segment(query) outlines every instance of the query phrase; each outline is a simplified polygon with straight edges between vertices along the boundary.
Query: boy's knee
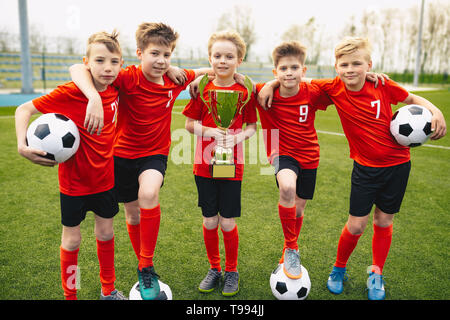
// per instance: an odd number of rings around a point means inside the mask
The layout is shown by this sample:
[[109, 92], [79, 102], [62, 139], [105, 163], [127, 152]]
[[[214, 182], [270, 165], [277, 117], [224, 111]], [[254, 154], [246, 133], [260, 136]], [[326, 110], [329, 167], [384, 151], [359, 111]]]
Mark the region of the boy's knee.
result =
[[213, 216], [215, 217], [204, 217], [203, 220], [203, 224], [205, 228], [209, 230], [217, 228], [217, 227], [219, 223], [219, 217], [217, 216]]
[[361, 223], [357, 223], [353, 222], [354, 223], [348, 223], [347, 226], [348, 231], [353, 235], [359, 235], [363, 233], [366, 225]]
[[296, 185], [294, 184], [280, 184], [279, 186], [280, 198], [286, 201], [292, 201], [295, 199], [296, 191]]
[[81, 243], [81, 236], [69, 235], [71, 236], [64, 236], [62, 239], [61, 244], [62, 248], [68, 251], [73, 251], [79, 248]]
[[95, 233], [97, 239], [101, 241], [107, 241], [111, 240], [114, 236], [114, 233], [112, 229], [111, 230], [104, 228], [96, 228]]
[[159, 193], [159, 189], [152, 189], [148, 188], [146, 189], [140, 189], [138, 194], [140, 206], [145, 207], [151, 206], [153, 203], [158, 202]]
[[227, 232], [232, 230], [235, 228], [236, 224], [235, 220], [232, 218], [222, 218], [221, 216], [220, 221], [220, 223], [221, 229]]

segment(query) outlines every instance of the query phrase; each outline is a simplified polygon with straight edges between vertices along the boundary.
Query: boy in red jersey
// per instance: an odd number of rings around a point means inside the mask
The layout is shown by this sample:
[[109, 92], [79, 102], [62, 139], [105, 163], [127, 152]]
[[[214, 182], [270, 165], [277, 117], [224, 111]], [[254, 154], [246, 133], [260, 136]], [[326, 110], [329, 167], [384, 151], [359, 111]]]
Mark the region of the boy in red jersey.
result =
[[[170, 131], [172, 111], [175, 99], [186, 87], [190, 82], [211, 69], [184, 70], [187, 80], [183, 85], [178, 85], [168, 77], [171, 55], [175, 47], [178, 35], [171, 27], [161, 23], [142, 23], [136, 31], [137, 55], [141, 62], [138, 67], [133, 65], [121, 70], [113, 85], [119, 88], [120, 96], [117, 130], [114, 148], [115, 186], [118, 192], [119, 201], [124, 203], [127, 228], [133, 248], [139, 261], [137, 270], [141, 295], [144, 300], [154, 300], [160, 292], [158, 280], [153, 264], [153, 259], [159, 230], [161, 213], [159, 202], [159, 193], [163, 183], [171, 141]], [[82, 65], [71, 66], [71, 74], [75, 82], [91, 101], [98, 101], [98, 95], [93, 88], [90, 76]]]
[[[267, 156], [271, 164], [275, 167], [276, 181], [279, 188], [279, 197], [278, 210], [284, 236], [284, 245], [282, 257], [280, 261], [284, 266], [283, 270], [289, 278], [298, 279], [302, 276], [301, 269], [301, 264], [297, 241], [302, 225], [307, 199], [312, 199], [314, 194], [317, 171], [319, 163], [319, 146], [316, 131], [314, 126], [315, 114], [318, 109], [324, 109], [333, 102], [316, 86], [300, 82], [307, 69], [304, 65], [306, 57], [306, 48], [296, 41], [282, 43], [273, 50], [272, 56], [275, 68], [273, 72], [280, 85], [274, 92], [272, 107], [264, 110], [258, 103], [257, 107], [260, 117], [262, 128], [267, 131], [266, 146]], [[264, 84], [256, 84], [257, 91], [261, 90]], [[277, 135], [279, 139], [274, 139]]]
[[123, 63], [120, 46], [115, 31], [111, 34], [100, 32], [91, 36], [88, 41], [87, 53], [83, 60], [92, 77], [96, 89], [101, 97], [105, 116], [105, 124], [102, 136], [90, 135], [83, 126], [87, 101], [83, 93], [71, 82], [60, 86], [50, 93], [19, 106], [16, 111], [16, 128], [18, 151], [21, 155], [34, 163], [46, 166], [57, 165], [55, 161], [44, 158], [46, 153], [27, 146], [26, 138], [27, 126], [31, 116], [37, 112], [62, 114], [74, 121], [78, 128], [81, 141], [78, 149], [74, 156], [65, 162], [60, 164], [58, 169], [59, 177], [62, 223], [63, 227], [60, 251], [62, 285], [66, 299], [76, 299], [77, 290], [74, 281], [78, 263], [78, 255], [81, 239], [80, 224], [84, 219], [87, 211], [93, 211], [95, 215], [95, 232], [97, 240], [97, 253], [100, 265], [101, 299], [108, 300], [123, 300], [127, 299], [114, 286], [115, 279], [113, 218], [119, 210], [116, 195], [114, 191], [114, 169], [113, 148], [118, 99], [118, 91], [109, 85], [115, 80]]
[[368, 290], [368, 299], [373, 300], [381, 300], [386, 297], [382, 272], [390, 247], [392, 239], [394, 213], [399, 211], [406, 188], [411, 165], [409, 148], [398, 145], [390, 133], [390, 123], [392, 116], [391, 104], [401, 103], [422, 105], [432, 112], [432, 140], [441, 139], [446, 133], [446, 124], [442, 112], [426, 99], [410, 93], [391, 80], [376, 90], [373, 84], [364, 80], [372, 66], [370, 46], [366, 39], [351, 37], [343, 40], [335, 49], [336, 62], [335, 67], [338, 75], [335, 79], [323, 80], [312, 80], [312, 83], [318, 85], [333, 101], [337, 109], [350, 149], [350, 156], [354, 161], [348, 220], [342, 231], [338, 244], [336, 261], [327, 282], [327, 287], [332, 293], [339, 294], [343, 291], [343, 283], [346, 278], [346, 264], [368, 222], [370, 212], [374, 204], [372, 252], [373, 256], [372, 266], [368, 267], [369, 277], [367, 282]]
[[[222, 292], [223, 296], [233, 296], [239, 292], [239, 274], [237, 270], [239, 238], [235, 219], [241, 215], [241, 185], [243, 174], [243, 155], [240, 146], [242, 142], [249, 138], [255, 133], [257, 120], [254, 97], [248, 102], [234, 124], [225, 133], [217, 127], [207, 107], [198, 94], [196, 99], [192, 99], [182, 112], [187, 117], [185, 126], [187, 130], [197, 136], [197, 144], [193, 171], [198, 192], [198, 206], [202, 208], [203, 222], [203, 233], [207, 255], [211, 267], [199, 286], [200, 292], [212, 292], [222, 278], [219, 248], [219, 241], [218, 226], [220, 225], [222, 231], [225, 248], [225, 262], [224, 285]], [[213, 33], [208, 42], [209, 61], [215, 73], [215, 79], [207, 84], [204, 91], [205, 99], [209, 96], [208, 91], [217, 89], [241, 91], [244, 101], [247, 97], [247, 91], [245, 87], [235, 82], [234, 77], [237, 68], [241, 63], [245, 54], [246, 46], [240, 35], [234, 32]], [[236, 167], [236, 173], [234, 178], [212, 178], [210, 171], [211, 152], [215, 145], [233, 148], [234, 160]], [[244, 122], [247, 126], [242, 130]]]

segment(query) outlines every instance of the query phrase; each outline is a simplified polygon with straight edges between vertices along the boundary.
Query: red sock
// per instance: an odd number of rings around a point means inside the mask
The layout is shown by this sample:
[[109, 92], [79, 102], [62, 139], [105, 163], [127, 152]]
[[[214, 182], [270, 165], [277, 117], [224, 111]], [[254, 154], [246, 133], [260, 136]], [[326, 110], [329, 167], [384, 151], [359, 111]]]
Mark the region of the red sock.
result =
[[334, 266], [343, 268], [346, 267], [347, 262], [351, 254], [356, 246], [358, 241], [362, 234], [354, 235], [349, 232], [346, 224], [343, 229], [338, 243], [337, 254], [336, 262]]
[[291, 207], [289, 208], [285, 207], [280, 204], [278, 204], [279, 215], [283, 231], [284, 237], [284, 247], [290, 248], [295, 250], [299, 249], [298, 248], [297, 240], [298, 236], [296, 232], [296, 206]]
[[236, 224], [235, 228], [227, 232], [222, 229], [223, 237], [225, 248], [225, 257], [226, 255], [225, 264], [225, 271], [232, 272], [236, 272], [237, 270], [239, 239], [238, 230]]
[[127, 229], [132, 246], [135, 253], [139, 261], [140, 257], [140, 224], [134, 225], [128, 224], [128, 222], [126, 222]]
[[147, 209], [141, 208], [140, 211], [140, 246], [141, 246], [140, 250], [139, 269], [145, 268], [153, 265], [153, 258], [157, 240], [160, 224], [160, 220], [161, 214], [160, 205], [158, 204], [157, 206], [151, 209]]
[[77, 290], [76, 285], [77, 271], [78, 257], [79, 249], [72, 251], [65, 250], [64, 248], [60, 247], [60, 252], [61, 274], [62, 286], [64, 294], [66, 300], [77, 300]]
[[217, 227], [213, 229], [207, 229], [203, 224], [203, 235], [208, 259], [211, 266], [211, 268], [214, 268], [221, 272], [220, 256], [219, 247], [219, 240], [218, 227]]
[[303, 219], [304, 216], [300, 216], [302, 217], [296, 217], [295, 232], [296, 232], [297, 240], [298, 238], [302, 227]]
[[102, 287], [102, 292], [104, 296], [110, 295], [111, 292], [115, 290], [114, 283], [116, 279], [115, 275], [114, 256], [114, 236], [111, 240], [105, 241], [96, 240], [97, 244], [97, 254], [99, 262], [100, 270], [100, 280]]
[[372, 241], [372, 248], [373, 260], [372, 264], [375, 268], [374, 267], [374, 272], [381, 274], [389, 251], [392, 239], [393, 227], [392, 223], [390, 226], [384, 228], [378, 226], [374, 224], [373, 226], [374, 230]]

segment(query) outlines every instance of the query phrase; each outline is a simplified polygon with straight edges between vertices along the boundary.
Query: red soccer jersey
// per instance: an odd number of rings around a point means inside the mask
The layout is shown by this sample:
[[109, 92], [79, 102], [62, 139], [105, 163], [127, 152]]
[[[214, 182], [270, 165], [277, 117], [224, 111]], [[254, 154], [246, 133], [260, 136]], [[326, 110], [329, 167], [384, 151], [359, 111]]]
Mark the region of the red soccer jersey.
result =
[[366, 81], [362, 89], [357, 92], [347, 90], [343, 81], [338, 77], [333, 79], [313, 80], [312, 83], [318, 85], [322, 90], [326, 92], [333, 101], [337, 109], [342, 125], [343, 129], [348, 141], [350, 149], [350, 157], [360, 164], [365, 166], [376, 167], [384, 167], [397, 165], [406, 162], [410, 160], [410, 155], [409, 148], [399, 145], [394, 139], [390, 132], [390, 124], [392, 116], [392, 109], [391, 105], [403, 101], [408, 97], [409, 93], [392, 80], [386, 82], [384, 86], [380, 85], [375, 89], [374, 83]]
[[[272, 107], [266, 111], [258, 104], [257, 104], [261, 125], [264, 130], [264, 139], [266, 147], [267, 156], [271, 164], [275, 157], [281, 155], [287, 155], [297, 160], [301, 168], [306, 169], [314, 169], [318, 167], [320, 151], [317, 135], [314, 125], [316, 111], [319, 109], [325, 110], [328, 105], [333, 103], [328, 96], [316, 86], [302, 82], [299, 85], [299, 92], [294, 96], [286, 98], [281, 96], [278, 87], [274, 92]], [[257, 92], [261, 90], [264, 84], [257, 84]]]
[[184, 85], [177, 85], [165, 75], [163, 77], [164, 81], [164, 85], [157, 84], [147, 80], [143, 74], [141, 66], [137, 67], [133, 65], [121, 70], [113, 85], [118, 86], [120, 93], [120, 105], [117, 126], [117, 131], [114, 154], [119, 157], [131, 159], [158, 154], [168, 155], [171, 143], [171, 130], [170, 132], [173, 105], [176, 98], [196, 76], [194, 70], [185, 70], [188, 79]]
[[[216, 145], [214, 138], [210, 138], [197, 136], [197, 143], [195, 151], [195, 160], [193, 169], [194, 175], [211, 178], [209, 165], [212, 158], [211, 153]], [[203, 126], [215, 128], [217, 127], [207, 107], [198, 95], [196, 99], [192, 99], [184, 109], [182, 113], [186, 116], [193, 119], [201, 121]], [[252, 93], [252, 97], [244, 107], [242, 113], [237, 118], [235, 122], [229, 129], [233, 131], [233, 135], [241, 132], [244, 123], [257, 123], [256, 107], [255, 109], [256, 101]], [[234, 163], [236, 166], [236, 174], [234, 178], [224, 178], [228, 180], [242, 180], [244, 167], [244, 161], [242, 144], [234, 146], [233, 150], [234, 158]], [[229, 87], [216, 87], [213, 82], [209, 82], [205, 88], [204, 97], [208, 102], [209, 96], [208, 90], [213, 90], [217, 89], [242, 91], [244, 101], [247, 97], [247, 89], [241, 85], [237, 83]]]
[[80, 137], [80, 145], [73, 157], [63, 163], [59, 164], [58, 172], [60, 188], [61, 193], [72, 196], [78, 196], [92, 194], [102, 192], [110, 189], [114, 187], [114, 172], [113, 147], [115, 132], [115, 121], [117, 113], [118, 101], [118, 91], [114, 88], [110, 86], [103, 92], [99, 93], [102, 99], [104, 114], [104, 126], [101, 135], [93, 134], [89, 134], [84, 126], [85, 113], [88, 100], [72, 81], [64, 85], [59, 86], [50, 93], [41, 97], [37, 98], [32, 101], [34, 106], [42, 113], [58, 113], [64, 115], [72, 120], [76, 125], [79, 131]]

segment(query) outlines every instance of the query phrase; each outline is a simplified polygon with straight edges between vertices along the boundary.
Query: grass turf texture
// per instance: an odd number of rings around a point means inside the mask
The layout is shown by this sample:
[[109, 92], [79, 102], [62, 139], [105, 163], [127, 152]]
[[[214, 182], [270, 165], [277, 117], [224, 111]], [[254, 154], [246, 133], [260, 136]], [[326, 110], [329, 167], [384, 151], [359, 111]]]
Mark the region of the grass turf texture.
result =
[[[163, 282], [169, 283], [175, 299], [274, 300], [269, 284], [270, 273], [276, 266], [281, 254], [283, 239], [277, 211], [278, 192], [273, 175], [260, 175], [260, 164], [246, 164], [242, 190], [242, 217], [238, 219], [240, 243], [238, 268], [241, 278], [239, 295], [229, 298], [222, 297], [219, 289], [209, 294], [201, 294], [197, 288], [209, 267], [202, 238], [201, 213], [197, 205], [197, 195], [191, 164], [174, 164], [169, 158], [168, 169], [160, 196], [162, 215], [161, 226], [155, 256], [155, 267]], [[46, 168], [32, 164], [17, 154], [13, 115], [15, 108], [0, 108], [0, 146], [0, 198], [2, 202], [0, 218], [0, 299], [62, 299], [59, 258], [59, 249], [61, 233], [57, 168]], [[386, 299], [396, 300], [417, 299], [447, 299], [450, 286], [448, 275], [450, 271], [449, 262], [450, 220], [448, 213], [450, 206], [450, 149], [420, 147], [411, 150], [412, 169], [407, 190], [400, 213], [395, 216], [393, 242], [384, 270], [387, 292]], [[346, 137], [320, 133], [321, 157], [314, 200], [308, 202], [299, 242], [302, 262], [309, 272], [312, 284], [308, 300], [363, 300], [367, 299], [366, 286], [366, 267], [371, 264], [371, 244], [372, 230], [371, 219], [348, 264], [349, 281], [345, 285], [343, 294], [336, 296], [329, 293], [325, 284], [335, 258], [338, 238], [347, 219], [352, 161], [349, 156]], [[98, 299], [100, 294], [93, 214], [88, 214], [81, 227], [83, 237], [79, 257], [81, 276], [79, 299]], [[127, 294], [137, 280], [136, 271], [137, 262], [126, 231], [123, 205], [115, 219], [116, 288]], [[316, 118], [316, 129], [325, 131], [343, 132], [334, 107], [319, 113]], [[442, 109], [447, 120], [450, 119], [450, 91], [419, 93]], [[177, 101], [173, 116], [172, 129], [184, 128], [185, 117], [181, 113], [185, 101]], [[450, 147], [450, 139], [446, 137], [430, 144]], [[220, 232], [222, 258], [224, 255], [222, 236]], [[191, 137], [192, 149], [195, 140]]]

